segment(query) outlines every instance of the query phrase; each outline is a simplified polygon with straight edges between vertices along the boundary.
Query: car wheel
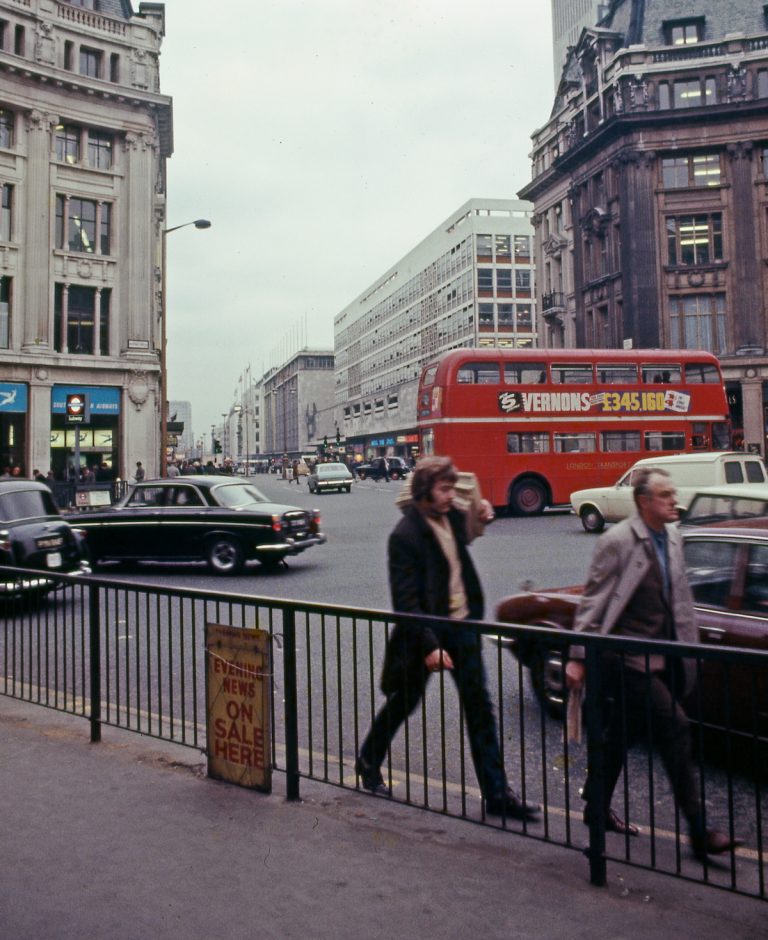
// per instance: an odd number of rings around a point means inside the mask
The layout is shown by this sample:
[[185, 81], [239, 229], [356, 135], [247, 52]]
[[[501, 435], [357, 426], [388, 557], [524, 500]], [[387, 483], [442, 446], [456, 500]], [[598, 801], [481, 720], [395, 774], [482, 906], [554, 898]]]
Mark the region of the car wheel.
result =
[[563, 651], [541, 646], [534, 655], [530, 667], [531, 682], [538, 701], [547, 714], [556, 719], [562, 719], [566, 709], [567, 693], [564, 676]]
[[510, 501], [510, 508], [516, 515], [525, 516], [540, 514], [545, 508], [547, 501], [547, 495], [543, 484], [537, 480], [530, 478], [519, 481], [513, 488]]
[[365, 471], [358, 471], [358, 476], [360, 480], [365, 480], [367, 475]]
[[242, 569], [244, 561], [242, 549], [236, 540], [227, 536], [220, 536], [212, 539], [208, 542], [206, 552], [206, 560], [211, 570], [216, 574], [225, 575], [236, 574]]
[[584, 530], [588, 533], [599, 533], [603, 531], [605, 527], [605, 520], [601, 512], [595, 506], [586, 506], [581, 509], [580, 516]]

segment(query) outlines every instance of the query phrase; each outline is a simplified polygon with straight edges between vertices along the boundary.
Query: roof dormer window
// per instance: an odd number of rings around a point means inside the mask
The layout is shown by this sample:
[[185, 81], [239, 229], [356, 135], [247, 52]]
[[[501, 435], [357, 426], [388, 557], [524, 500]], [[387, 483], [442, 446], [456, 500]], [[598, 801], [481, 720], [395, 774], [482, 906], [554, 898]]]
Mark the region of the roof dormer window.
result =
[[702, 41], [704, 37], [705, 16], [682, 19], [664, 21], [663, 26], [666, 45], [683, 46], [696, 44]]

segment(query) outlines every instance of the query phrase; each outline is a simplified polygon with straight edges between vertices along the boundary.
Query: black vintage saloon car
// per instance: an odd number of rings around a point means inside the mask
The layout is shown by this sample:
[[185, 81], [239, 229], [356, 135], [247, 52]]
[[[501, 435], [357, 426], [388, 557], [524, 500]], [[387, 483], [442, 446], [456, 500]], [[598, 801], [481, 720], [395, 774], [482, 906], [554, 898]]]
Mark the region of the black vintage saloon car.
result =
[[266, 566], [275, 565], [288, 556], [296, 555], [327, 540], [320, 530], [320, 518], [317, 512], [271, 502], [252, 483], [235, 478], [216, 476], [196, 476], [142, 482], [134, 485], [122, 500], [102, 511], [86, 512], [76, 517], [77, 525], [86, 532], [92, 561], [205, 561], [215, 574], [234, 574], [241, 570], [246, 561], [256, 559]]
[[0, 595], [12, 595], [29, 592], [44, 593], [55, 588], [55, 582], [42, 576], [39, 572], [88, 573], [87, 550], [82, 531], [69, 525], [60, 515], [49, 488], [44, 484], [28, 480], [10, 479], [0, 481], [0, 566], [34, 569], [38, 573], [20, 578], [10, 574], [0, 576]]

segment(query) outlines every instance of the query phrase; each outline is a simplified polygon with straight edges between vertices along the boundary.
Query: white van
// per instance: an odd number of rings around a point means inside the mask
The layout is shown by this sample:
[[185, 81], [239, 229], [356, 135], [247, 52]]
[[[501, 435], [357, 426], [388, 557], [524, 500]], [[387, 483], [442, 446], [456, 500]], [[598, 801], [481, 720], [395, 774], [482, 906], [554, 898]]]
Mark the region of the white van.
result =
[[585, 489], [572, 493], [570, 499], [573, 511], [579, 516], [585, 531], [596, 533], [602, 531], [606, 523], [618, 521], [631, 515], [634, 510], [633, 488], [635, 475], [641, 468], [662, 468], [668, 472], [677, 489], [679, 505], [685, 510], [695, 494], [704, 487], [719, 485], [768, 483], [768, 475], [761, 456], [739, 452], [698, 452], [640, 459], [622, 476], [614, 486]]

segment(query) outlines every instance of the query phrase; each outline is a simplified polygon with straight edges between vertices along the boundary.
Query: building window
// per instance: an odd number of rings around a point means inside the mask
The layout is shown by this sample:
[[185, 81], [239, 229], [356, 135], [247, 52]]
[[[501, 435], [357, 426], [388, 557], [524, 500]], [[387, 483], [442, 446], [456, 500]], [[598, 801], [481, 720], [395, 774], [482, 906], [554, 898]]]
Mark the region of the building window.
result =
[[111, 205], [107, 203], [99, 204], [95, 201], [72, 197], [68, 199], [62, 195], [56, 195], [56, 206], [55, 248], [64, 250], [109, 255], [111, 246], [111, 224], [112, 218]]
[[514, 238], [514, 251], [516, 260], [520, 261], [530, 259], [531, 252], [530, 249], [530, 238], [527, 236], [516, 235]]
[[662, 159], [662, 179], [664, 188], [669, 189], [712, 186], [718, 186], [722, 183], [720, 159], [719, 154], [704, 154], [692, 155]]
[[120, 55], [114, 52], [110, 57], [110, 73], [109, 80], [114, 83], [119, 83], [120, 77]]
[[511, 240], [509, 235], [495, 235], [495, 255], [497, 263], [511, 263]]
[[721, 212], [708, 215], [669, 217], [666, 220], [668, 252], [668, 264], [673, 265], [700, 265], [723, 260], [722, 219]]
[[709, 77], [702, 79], [695, 79], [673, 82], [673, 107], [677, 109], [700, 107], [717, 103], [717, 91], [715, 77]]
[[72, 164], [78, 163], [80, 158], [80, 130], [74, 126], [68, 125], [58, 125], [56, 129], [55, 143], [56, 153], [56, 159], [61, 162]]
[[514, 311], [513, 304], [509, 303], [499, 303], [497, 307], [498, 326], [499, 330], [510, 331], [513, 329], [514, 323]]
[[11, 278], [4, 276], [0, 276], [0, 348], [6, 349], [10, 348], [10, 318], [11, 298], [12, 282]]
[[479, 303], [478, 308], [479, 328], [484, 331], [493, 330], [494, 328], [494, 306], [490, 303]]
[[2, 184], [0, 214], [0, 241], [11, 242], [12, 226], [13, 186], [9, 184]]
[[24, 27], [16, 24], [14, 36], [14, 53], [18, 56], [24, 56], [25, 52], [25, 31]]
[[489, 294], [493, 294], [493, 269], [489, 268], [478, 268], [477, 276], [478, 278], [478, 291]]
[[528, 332], [532, 330], [532, 304], [517, 304], [517, 330], [519, 331]]
[[670, 340], [672, 348], [685, 349], [702, 349], [719, 355], [726, 351], [726, 332], [725, 299], [724, 294], [702, 295], [676, 296], [670, 298]]
[[667, 44], [676, 46], [696, 44], [702, 41], [705, 21], [704, 17], [696, 17], [688, 20], [668, 21], [663, 24], [665, 39]]
[[515, 280], [516, 290], [521, 291], [529, 291], [531, 287], [531, 272], [528, 270], [515, 270]]
[[88, 131], [88, 162], [91, 167], [98, 169], [109, 169], [112, 165], [113, 139], [111, 135], [95, 131]]
[[95, 78], [100, 78], [102, 73], [102, 55], [101, 51], [82, 46], [80, 50], [80, 74], [84, 76]]
[[14, 134], [15, 118], [14, 113], [5, 109], [0, 109], [0, 147], [7, 148], [12, 148], [14, 141]]
[[476, 240], [476, 248], [478, 260], [490, 261], [492, 258], [492, 236], [488, 234], [478, 234]]
[[109, 348], [111, 291], [107, 289], [99, 289], [75, 285], [55, 284], [54, 324], [55, 330], [54, 348], [58, 352], [65, 352], [64, 341], [66, 342], [66, 352], [81, 355], [91, 355], [108, 354]]
[[512, 272], [511, 268], [497, 269], [496, 278], [497, 294], [504, 296], [511, 296], [512, 292]]

